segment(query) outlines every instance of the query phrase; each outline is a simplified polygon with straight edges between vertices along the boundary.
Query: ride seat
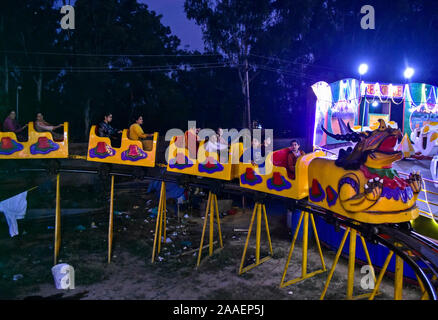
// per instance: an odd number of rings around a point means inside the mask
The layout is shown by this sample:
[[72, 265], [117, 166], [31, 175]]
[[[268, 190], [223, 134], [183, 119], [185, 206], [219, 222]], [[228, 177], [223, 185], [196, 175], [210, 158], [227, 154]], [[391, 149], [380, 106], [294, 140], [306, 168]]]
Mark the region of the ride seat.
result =
[[287, 158], [288, 160], [288, 154], [290, 153], [290, 149], [289, 148], [285, 148], [273, 152], [273, 158], [272, 162], [274, 166], [282, 167], [286, 168], [288, 175], [288, 176], [290, 179], [294, 179], [293, 176], [292, 171], [291, 173], [288, 167], [288, 165]]

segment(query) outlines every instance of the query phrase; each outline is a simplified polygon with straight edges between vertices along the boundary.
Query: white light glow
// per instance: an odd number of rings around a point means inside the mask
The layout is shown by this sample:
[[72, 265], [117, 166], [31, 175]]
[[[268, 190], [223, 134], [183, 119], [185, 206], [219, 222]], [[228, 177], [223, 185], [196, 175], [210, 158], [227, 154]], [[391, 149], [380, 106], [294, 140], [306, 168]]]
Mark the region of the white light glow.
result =
[[368, 65], [363, 63], [363, 64], [360, 65], [358, 70], [360, 75], [365, 75], [363, 74], [367, 73], [368, 69]]
[[377, 101], [374, 101], [372, 104], [373, 107], [377, 107], [379, 105]]
[[405, 69], [404, 73], [404, 77], [407, 79], [409, 79], [414, 75], [415, 71], [413, 68], [409, 67]]

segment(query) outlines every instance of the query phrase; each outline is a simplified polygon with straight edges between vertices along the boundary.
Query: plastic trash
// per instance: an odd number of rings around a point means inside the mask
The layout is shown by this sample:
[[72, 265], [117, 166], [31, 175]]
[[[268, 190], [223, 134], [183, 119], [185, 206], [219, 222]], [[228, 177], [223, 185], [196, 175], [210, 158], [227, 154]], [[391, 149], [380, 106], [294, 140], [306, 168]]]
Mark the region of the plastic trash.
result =
[[16, 281], [22, 279], [24, 276], [21, 274], [17, 274], [13, 276], [13, 281]]
[[186, 214], [185, 213], [184, 218], [189, 218], [189, 216], [190, 215]]
[[56, 265], [51, 269], [55, 284], [56, 289], [74, 289], [74, 271], [73, 267], [65, 263], [61, 263]]
[[47, 229], [49, 230], [54, 229], [54, 226], [48, 226]]
[[75, 230], [78, 231], [82, 231], [86, 230], [86, 227], [82, 225], [79, 225], [75, 227]]
[[92, 222], [91, 224], [91, 228], [93, 228], [93, 229], [98, 227], [96, 226], [95, 222]]
[[160, 262], [164, 260], [165, 259], [160, 256], [158, 256], [158, 259]]
[[118, 211], [114, 211], [114, 214], [117, 215], [123, 215], [123, 212]]
[[150, 217], [152, 217], [152, 218], [157, 216], [158, 212], [158, 207], [156, 207], [149, 210], [150, 214], [151, 212]]
[[170, 243], [173, 241], [169, 238], [167, 238], [166, 241], [166, 243]]
[[140, 206], [137, 205], [133, 206], [133, 209], [138, 209], [139, 207]]

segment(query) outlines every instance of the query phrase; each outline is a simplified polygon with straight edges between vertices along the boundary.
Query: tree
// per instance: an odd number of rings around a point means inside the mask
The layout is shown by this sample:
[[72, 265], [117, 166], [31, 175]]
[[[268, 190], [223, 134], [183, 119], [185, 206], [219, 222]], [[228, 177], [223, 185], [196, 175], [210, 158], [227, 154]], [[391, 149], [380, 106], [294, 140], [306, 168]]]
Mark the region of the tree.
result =
[[[205, 44], [210, 51], [222, 54], [226, 61], [230, 61], [237, 69], [240, 81], [242, 93], [246, 100], [249, 100], [247, 87], [249, 79], [245, 76], [248, 69], [248, 59], [252, 48], [260, 37], [274, 21], [275, 17], [271, 1], [267, 0], [242, 1], [238, 0], [186, 0], [184, 6], [188, 19], [194, 19], [202, 28]], [[247, 111], [243, 121], [243, 126], [251, 127], [249, 120], [249, 115]]]

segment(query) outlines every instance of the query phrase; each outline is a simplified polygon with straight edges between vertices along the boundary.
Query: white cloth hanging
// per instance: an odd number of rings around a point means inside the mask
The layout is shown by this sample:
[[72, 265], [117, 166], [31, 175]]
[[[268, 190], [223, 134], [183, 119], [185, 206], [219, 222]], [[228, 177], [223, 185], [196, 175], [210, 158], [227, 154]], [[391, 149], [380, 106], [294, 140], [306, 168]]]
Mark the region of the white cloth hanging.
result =
[[15, 196], [0, 202], [0, 212], [3, 212], [9, 227], [9, 232], [11, 237], [15, 236], [19, 234], [18, 229], [17, 219], [23, 219], [26, 213], [27, 207], [27, 195], [28, 191], [19, 194]]

